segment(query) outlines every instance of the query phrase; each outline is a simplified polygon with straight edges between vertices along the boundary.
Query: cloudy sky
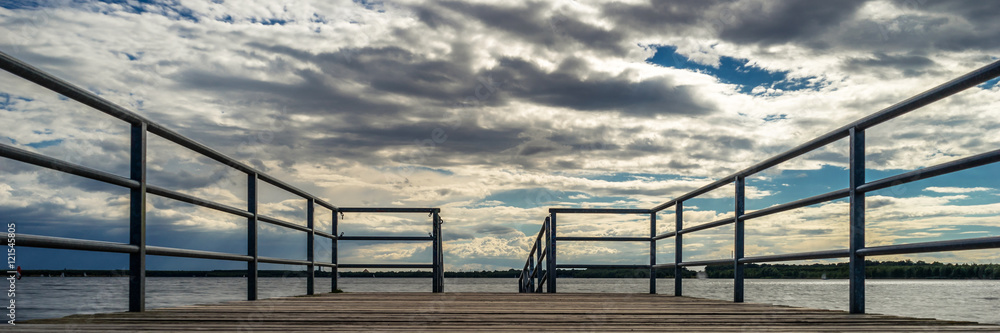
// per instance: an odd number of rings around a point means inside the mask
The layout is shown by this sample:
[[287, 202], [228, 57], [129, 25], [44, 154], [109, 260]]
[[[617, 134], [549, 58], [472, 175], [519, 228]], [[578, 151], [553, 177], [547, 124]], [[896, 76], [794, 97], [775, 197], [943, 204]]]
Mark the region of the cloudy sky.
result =
[[[17, 0], [0, 3], [0, 50], [21, 59], [340, 206], [442, 207], [447, 270], [519, 269], [549, 207], [649, 208], [998, 59], [1000, 52], [1000, 6], [983, 1], [679, 1], [675, 2], [477, 1], [287, 1], [159, 0], [153, 1]], [[878, 245], [1000, 235], [1000, 167], [993, 165], [868, 194], [868, 244]], [[868, 131], [867, 178], [872, 180], [998, 148], [1000, 144], [1000, 88], [994, 80]], [[128, 130], [126, 124], [5, 73], [0, 74], [1, 143], [127, 176]], [[127, 242], [127, 190], [4, 159], [0, 161], [0, 217], [16, 224], [19, 233]], [[747, 222], [747, 256], [847, 248], [847, 203], [839, 200]], [[237, 253], [244, 250], [246, 220], [151, 195], [148, 214], [149, 244]], [[847, 187], [847, 144], [842, 140], [748, 179], [748, 211]], [[245, 208], [245, 176], [151, 135], [149, 183]], [[341, 242], [341, 263], [430, 262], [430, 243], [367, 243]], [[647, 216], [565, 216], [559, 220], [562, 236], [648, 236]], [[345, 215], [339, 230], [348, 235], [424, 235], [431, 230], [427, 215]], [[561, 243], [560, 263], [644, 263], [649, 248], [644, 243]], [[25, 248], [19, 263], [27, 268], [125, 268], [126, 256]], [[732, 226], [686, 236], [685, 259], [730, 258]], [[686, 203], [685, 223], [709, 222], [732, 214], [732, 187], [725, 187]], [[304, 233], [262, 227], [260, 255], [305, 259]], [[278, 189], [263, 188], [263, 213], [304, 223], [306, 202]], [[955, 262], [1000, 262], [997, 250], [888, 257]], [[150, 257], [150, 269], [241, 268], [241, 263]], [[673, 230], [672, 210], [662, 212], [658, 232]], [[673, 241], [659, 245], [660, 262], [672, 262]], [[321, 258], [330, 256], [330, 242], [316, 244]], [[322, 210], [320, 227], [328, 229], [332, 212]]]

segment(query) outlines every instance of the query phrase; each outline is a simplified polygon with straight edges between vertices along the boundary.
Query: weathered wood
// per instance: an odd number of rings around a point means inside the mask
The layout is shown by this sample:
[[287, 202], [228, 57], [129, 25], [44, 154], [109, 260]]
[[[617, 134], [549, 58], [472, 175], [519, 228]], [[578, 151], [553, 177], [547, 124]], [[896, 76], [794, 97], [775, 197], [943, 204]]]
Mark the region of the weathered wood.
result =
[[17, 331], [40, 332], [71, 330], [89, 332], [124, 331], [252, 331], [256, 332], [319, 331], [439, 331], [499, 330], [506, 331], [647, 331], [720, 332], [724, 331], [825, 332], [862, 331], [897, 332], [930, 331], [1000, 331], [1000, 326], [961, 322], [870, 314], [851, 314], [841, 311], [822, 310], [647, 294], [524, 294], [502, 293], [341, 293], [301, 297], [286, 297], [255, 301], [241, 301], [150, 310], [142, 313], [119, 313], [69, 316], [63, 318], [26, 321], [15, 326]]

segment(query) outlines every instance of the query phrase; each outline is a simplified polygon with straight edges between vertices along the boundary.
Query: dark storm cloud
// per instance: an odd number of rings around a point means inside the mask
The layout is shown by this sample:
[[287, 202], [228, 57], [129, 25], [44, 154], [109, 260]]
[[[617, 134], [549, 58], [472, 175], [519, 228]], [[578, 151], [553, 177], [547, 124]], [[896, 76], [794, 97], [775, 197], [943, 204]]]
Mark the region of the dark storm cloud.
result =
[[575, 74], [583, 64], [576, 60], [568, 60], [555, 72], [547, 72], [534, 63], [518, 58], [505, 58], [500, 61], [500, 65], [486, 72], [490, 77], [499, 82], [508, 82], [502, 91], [506, 94], [549, 106], [562, 107], [584, 111], [619, 111], [627, 115], [649, 117], [660, 114], [689, 115], [703, 115], [715, 111], [715, 107], [706, 101], [699, 100], [693, 87], [679, 84], [666, 77], [654, 78], [635, 83], [631, 82], [625, 75], [610, 76], [592, 73], [586, 80]]
[[[433, 28], [448, 25], [461, 30], [473, 21], [480, 23], [495, 31], [505, 33], [533, 44], [555, 50], [573, 50], [582, 48], [620, 55], [625, 53], [629, 44], [625, 34], [618, 30], [604, 28], [588, 24], [577, 19], [571, 14], [552, 9], [552, 3], [544, 2], [530, 2], [522, 6], [514, 7], [503, 5], [475, 4], [456, 2], [445, 2], [437, 6], [414, 6], [412, 9], [420, 21]], [[461, 19], [451, 20], [443, 17], [440, 12], [448, 10], [460, 15]]]
[[894, 72], [901, 72], [904, 76], [911, 77], [922, 75], [935, 67], [936, 63], [932, 60], [926, 57], [918, 55], [890, 55], [880, 52], [875, 52], [872, 57], [864, 58], [850, 58], [845, 60], [842, 67], [849, 72], [869, 72], [873, 70], [886, 70]]
[[743, 44], [758, 44], [769, 45], [799, 42], [821, 49], [827, 48], [817, 38], [849, 19], [866, 0], [831, 1], [792, 0], [794, 1], [772, 1], [733, 7], [720, 13], [719, 22], [720, 27], [719, 38], [733, 42]]
[[820, 2], [803, 0], [774, 2], [737, 1], [654, 1], [644, 4], [626, 4], [616, 3], [608, 4], [603, 7], [603, 13], [614, 20], [618, 25], [640, 31], [661, 32], [665, 29], [679, 36], [692, 31], [700, 31], [715, 34], [721, 39], [738, 44], [754, 44], [769, 45], [793, 42], [803, 42], [821, 48], [826, 47], [817, 42], [817, 37], [849, 18], [865, 0], [858, 0], [831, 2]]
[[514, 228], [506, 226], [501, 225], [487, 224], [482, 224], [477, 226], [475, 231], [476, 233], [492, 235], [501, 235], [519, 232]]

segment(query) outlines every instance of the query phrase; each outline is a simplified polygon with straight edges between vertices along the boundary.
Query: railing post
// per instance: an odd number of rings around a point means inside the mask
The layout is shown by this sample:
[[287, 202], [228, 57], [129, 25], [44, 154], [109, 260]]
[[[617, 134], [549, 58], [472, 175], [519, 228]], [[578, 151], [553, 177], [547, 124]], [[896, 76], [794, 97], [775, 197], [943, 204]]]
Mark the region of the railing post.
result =
[[258, 198], [258, 175], [253, 172], [248, 173], [247, 184], [248, 185], [247, 198], [248, 212], [253, 216], [247, 217], [247, 255], [252, 257], [252, 260], [248, 261], [247, 266], [247, 300], [257, 300], [258, 282], [258, 249], [257, 245], [258, 241], [258, 208], [257, 210]]
[[[525, 281], [527, 288], [523, 289], [530, 290], [534, 291], [534, 278], [533, 276], [535, 272], [535, 258], [529, 255], [528, 262], [529, 263], [527, 272], [525, 272], [526, 276], [525, 277], [526, 281]], [[536, 252], [541, 250], [536, 248]]]
[[656, 251], [657, 249], [655, 237], [656, 235], [656, 212], [654, 211], [650, 213], [650, 229], [651, 233], [650, 244], [650, 267], [649, 272], [650, 276], [649, 287], [649, 294], [656, 294], [656, 269], [652, 266], [656, 266]]
[[850, 173], [849, 196], [850, 200], [849, 271], [849, 313], [861, 314], [865, 312], [865, 257], [857, 255], [857, 251], [865, 247], [865, 194], [856, 189], [865, 183], [865, 140], [863, 131], [853, 127], [849, 129], [850, 151], [850, 159], [849, 163]]
[[[332, 234], [334, 237], [332, 240], [332, 256], [331, 260], [334, 265], [338, 265], [338, 244], [339, 236], [338, 231], [339, 211], [335, 209], [332, 213]], [[339, 267], [332, 267], [331, 276], [331, 292], [335, 292], [338, 288]]]
[[436, 293], [443, 292], [443, 278], [444, 274], [443, 263], [441, 235], [441, 220], [438, 212], [432, 212], [433, 220], [433, 233], [434, 237], [433, 244], [433, 272], [432, 285], [433, 283], [432, 291]]
[[[536, 254], [535, 252], [536, 260], [535, 259], [537, 272], [534, 275], [534, 288], [531, 292], [537, 292], [540, 287], [544, 282], [542, 280], [544, 270], [542, 264], [542, 258], [543, 248], [541, 242], [541, 238], [536, 237], [535, 245], [536, 249]], [[549, 218], [547, 216], [543, 222], [543, 226], [540, 231], [547, 234], [548, 230]], [[546, 244], [545, 251], [547, 251], [547, 246]], [[547, 235], [545, 240], [547, 244]]]
[[682, 260], [683, 235], [679, 232], [683, 229], [683, 204], [681, 201], [677, 201], [675, 205], [675, 246], [674, 287], [674, 296], [682, 296], [682, 277], [683, 267], [681, 266]]
[[130, 178], [138, 182], [140, 187], [130, 189], [130, 229], [129, 237], [131, 245], [138, 246], [138, 251], [129, 255], [129, 312], [142, 312], [145, 308], [146, 241], [146, 154], [147, 124], [143, 122], [131, 124], [130, 174]]
[[315, 295], [315, 259], [314, 255], [315, 239], [315, 230], [314, 226], [315, 214], [315, 201], [312, 197], [307, 200], [307, 227], [309, 230], [307, 237], [307, 261], [311, 262], [307, 266], [307, 295]]
[[547, 244], [546, 257], [548, 280], [546, 281], [547, 285], [547, 292], [556, 294], [557, 290], [556, 280], [557, 276], [557, 266], [556, 262], [557, 258], [556, 251], [556, 229], [557, 213], [550, 213], [550, 216], [547, 233]]
[[744, 258], [744, 242], [745, 238], [744, 229], [744, 222], [741, 217], [744, 213], [745, 209], [745, 177], [737, 175], [734, 181], [735, 187], [735, 196], [734, 213], [735, 217], [734, 228], [734, 253], [733, 257], [734, 263], [734, 302], [744, 302], [744, 264], [740, 263], [740, 259]]

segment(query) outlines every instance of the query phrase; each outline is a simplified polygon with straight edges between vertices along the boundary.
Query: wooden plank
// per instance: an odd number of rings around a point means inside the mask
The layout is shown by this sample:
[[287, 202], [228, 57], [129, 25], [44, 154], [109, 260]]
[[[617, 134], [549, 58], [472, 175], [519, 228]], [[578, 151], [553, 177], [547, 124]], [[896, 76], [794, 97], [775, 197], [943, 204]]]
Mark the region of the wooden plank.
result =
[[406, 331], [425, 330], [460, 331], [482, 330], [569, 331], [598, 331], [717, 332], [724, 331], [825, 332], [862, 331], [899, 332], [928, 331], [1000, 331], [1000, 326], [961, 322], [870, 314], [854, 315], [841, 311], [800, 308], [648, 294], [534, 294], [488, 293], [341, 293], [301, 297], [286, 297], [255, 301], [240, 301], [152, 310], [140, 313], [112, 313], [26, 321], [17, 325], [17, 331], [40, 332], [67, 330], [87, 332], [132, 331], [251, 331], [259, 332], [316, 331]]

